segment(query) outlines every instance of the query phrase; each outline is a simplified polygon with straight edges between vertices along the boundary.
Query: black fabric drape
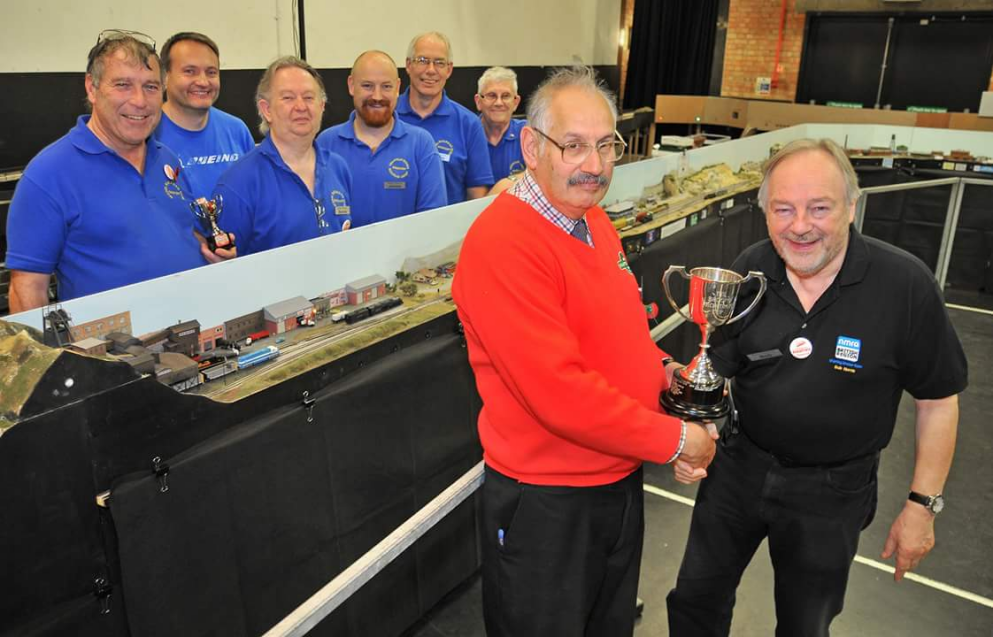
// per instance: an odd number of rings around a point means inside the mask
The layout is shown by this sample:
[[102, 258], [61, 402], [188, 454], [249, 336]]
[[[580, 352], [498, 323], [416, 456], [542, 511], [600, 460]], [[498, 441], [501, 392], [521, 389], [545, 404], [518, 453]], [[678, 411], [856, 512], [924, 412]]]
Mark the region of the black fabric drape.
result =
[[638, 0], [635, 5], [629, 60], [627, 68], [624, 109], [655, 105], [656, 94], [707, 95], [709, 87], [719, 7], [719, 0]]

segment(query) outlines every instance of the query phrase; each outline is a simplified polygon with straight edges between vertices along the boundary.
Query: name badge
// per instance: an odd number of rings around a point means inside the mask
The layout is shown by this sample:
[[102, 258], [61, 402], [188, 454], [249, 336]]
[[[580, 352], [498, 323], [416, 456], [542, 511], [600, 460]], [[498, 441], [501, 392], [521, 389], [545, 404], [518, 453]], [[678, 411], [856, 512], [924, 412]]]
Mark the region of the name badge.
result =
[[439, 153], [439, 155], [442, 161], [448, 163], [446, 162], [450, 162], [451, 156], [451, 154], [445, 154]]
[[350, 206], [336, 206], [334, 209], [334, 215], [350, 215]]
[[386, 181], [383, 185], [384, 189], [391, 189], [402, 190], [406, 188], [406, 182], [402, 181]]

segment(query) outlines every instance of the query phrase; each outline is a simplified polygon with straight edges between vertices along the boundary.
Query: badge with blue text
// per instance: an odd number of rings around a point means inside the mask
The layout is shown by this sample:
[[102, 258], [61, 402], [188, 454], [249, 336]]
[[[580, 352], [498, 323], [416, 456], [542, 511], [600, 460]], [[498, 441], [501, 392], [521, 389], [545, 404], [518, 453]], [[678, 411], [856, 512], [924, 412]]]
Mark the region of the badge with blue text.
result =
[[440, 157], [443, 162], [449, 162], [454, 151], [454, 145], [450, 141], [442, 139], [437, 141], [435, 145]]
[[833, 356], [829, 361], [835, 370], [853, 374], [864, 366], [860, 363], [862, 344], [861, 339], [849, 336], [839, 335], [836, 340]]

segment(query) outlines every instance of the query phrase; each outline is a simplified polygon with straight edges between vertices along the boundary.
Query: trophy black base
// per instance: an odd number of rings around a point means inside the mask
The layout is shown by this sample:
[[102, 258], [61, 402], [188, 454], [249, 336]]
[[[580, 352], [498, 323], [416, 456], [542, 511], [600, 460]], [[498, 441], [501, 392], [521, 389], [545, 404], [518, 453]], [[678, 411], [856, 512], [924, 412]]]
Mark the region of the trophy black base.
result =
[[684, 419], [697, 421], [718, 419], [730, 414], [730, 402], [724, 394], [724, 384], [712, 390], [703, 390], [696, 388], [674, 375], [673, 385], [678, 387], [679, 394], [675, 395], [669, 390], [660, 394], [660, 404], [667, 413]]
[[234, 242], [230, 234], [226, 232], [218, 235], [211, 235], [206, 237], [208, 247], [212, 252], [216, 252], [217, 248], [229, 250], [235, 247]]

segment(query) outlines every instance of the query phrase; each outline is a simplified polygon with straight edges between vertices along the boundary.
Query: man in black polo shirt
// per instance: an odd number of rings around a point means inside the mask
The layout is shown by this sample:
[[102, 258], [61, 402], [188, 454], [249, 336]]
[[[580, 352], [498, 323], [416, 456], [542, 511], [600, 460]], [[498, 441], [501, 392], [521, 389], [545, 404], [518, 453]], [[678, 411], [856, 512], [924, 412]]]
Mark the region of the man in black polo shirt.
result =
[[934, 517], [944, 504], [941, 493], [953, 456], [958, 417], [957, 395], [967, 384], [966, 360], [932, 273], [916, 258], [892, 246], [861, 235], [851, 225], [859, 193], [856, 176], [843, 150], [829, 140], [796, 140], [785, 147], [767, 163], [759, 196], [771, 238], [748, 248], [732, 266], [737, 271], [761, 270], [768, 277], [769, 289], [756, 311], [716, 335], [712, 355], [718, 372], [731, 378], [738, 419], [724, 428], [717, 455], [700, 487], [677, 585], [668, 597], [670, 635], [728, 635], [738, 580], [761, 541], [767, 536], [775, 577], [777, 635], [827, 635], [830, 623], [842, 609], [849, 569], [857, 550], [859, 534], [872, 520], [876, 507], [878, 457], [891, 438], [902, 391], [907, 390], [916, 401], [917, 452], [908, 501], [890, 529], [882, 557], [896, 556], [895, 580], [916, 566], [934, 544]]

